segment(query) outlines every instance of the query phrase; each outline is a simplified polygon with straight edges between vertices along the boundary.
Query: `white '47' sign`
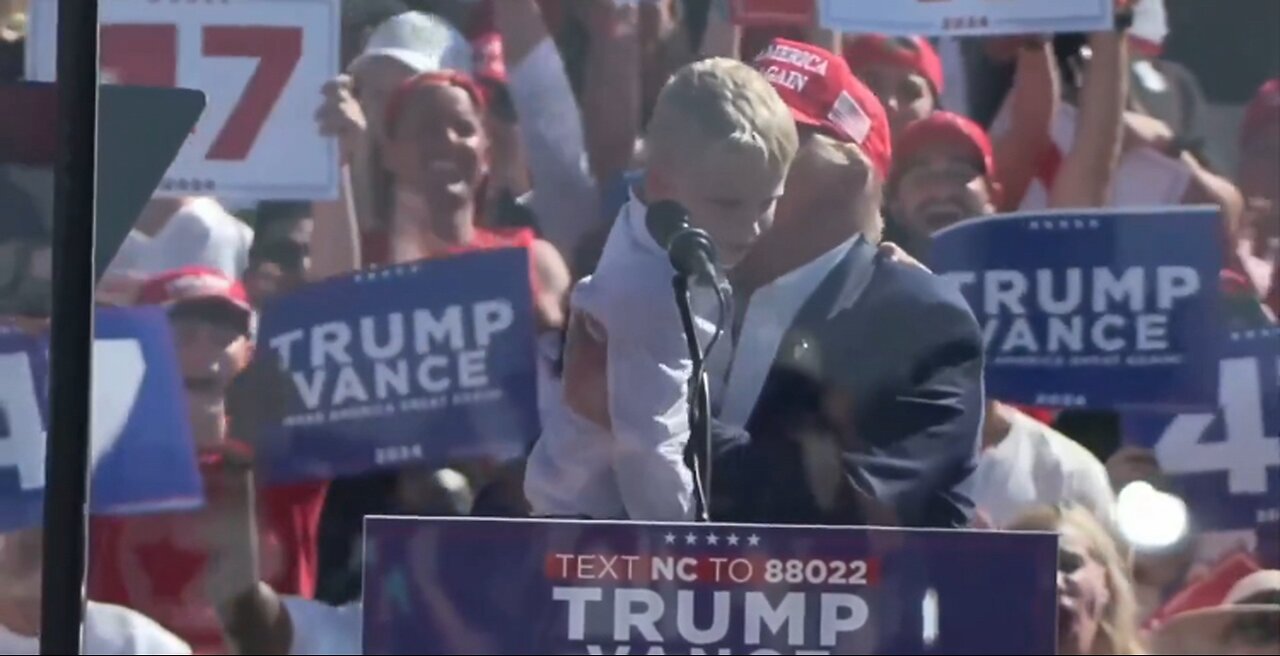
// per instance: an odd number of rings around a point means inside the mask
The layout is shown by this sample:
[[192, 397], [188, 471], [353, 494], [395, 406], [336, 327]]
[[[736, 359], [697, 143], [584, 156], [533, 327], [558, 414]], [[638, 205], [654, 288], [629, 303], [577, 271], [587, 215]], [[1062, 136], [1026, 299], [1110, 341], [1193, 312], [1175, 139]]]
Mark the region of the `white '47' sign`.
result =
[[[338, 165], [335, 141], [321, 136], [311, 118], [319, 104], [322, 85], [337, 73], [341, 19], [340, 0], [112, 0], [101, 2], [101, 68], [104, 81], [128, 85], [201, 89], [207, 96], [206, 110], [159, 186], [158, 193], [171, 196], [211, 195], [249, 199], [311, 199], [336, 197]], [[53, 81], [56, 76], [56, 0], [32, 0], [25, 69], [29, 79]], [[128, 166], [127, 153], [113, 153], [117, 160], [103, 163], [107, 166]]]
[[1233, 333], [1226, 345], [1220, 366], [1219, 409], [1216, 413], [1192, 413], [1173, 416], [1131, 416], [1126, 418], [1126, 440], [1153, 449], [1164, 471], [1175, 479], [1198, 521], [1205, 529], [1220, 530], [1249, 528], [1275, 515], [1280, 507], [1280, 327]]

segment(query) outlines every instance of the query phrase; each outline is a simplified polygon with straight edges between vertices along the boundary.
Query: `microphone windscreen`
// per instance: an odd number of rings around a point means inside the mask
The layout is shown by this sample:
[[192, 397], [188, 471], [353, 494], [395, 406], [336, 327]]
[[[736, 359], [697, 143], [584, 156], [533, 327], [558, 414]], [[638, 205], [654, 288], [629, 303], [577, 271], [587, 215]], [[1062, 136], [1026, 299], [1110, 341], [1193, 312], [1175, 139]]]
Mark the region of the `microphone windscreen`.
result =
[[682, 206], [674, 201], [666, 200], [654, 203], [648, 207], [646, 215], [646, 227], [658, 246], [665, 250], [669, 248], [672, 240], [677, 234], [688, 227], [687, 212]]

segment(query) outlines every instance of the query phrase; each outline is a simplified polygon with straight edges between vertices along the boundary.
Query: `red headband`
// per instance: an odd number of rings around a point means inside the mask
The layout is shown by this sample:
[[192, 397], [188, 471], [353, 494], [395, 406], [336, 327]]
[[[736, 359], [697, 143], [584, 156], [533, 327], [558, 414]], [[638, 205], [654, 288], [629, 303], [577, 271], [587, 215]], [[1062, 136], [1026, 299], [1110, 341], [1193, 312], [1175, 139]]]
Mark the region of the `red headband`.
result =
[[405, 81], [395, 90], [386, 107], [385, 117], [388, 133], [396, 125], [410, 94], [418, 89], [434, 86], [452, 86], [463, 90], [471, 99], [482, 116], [486, 113], [488, 103], [486, 94], [471, 75], [456, 71], [447, 70], [421, 73]]

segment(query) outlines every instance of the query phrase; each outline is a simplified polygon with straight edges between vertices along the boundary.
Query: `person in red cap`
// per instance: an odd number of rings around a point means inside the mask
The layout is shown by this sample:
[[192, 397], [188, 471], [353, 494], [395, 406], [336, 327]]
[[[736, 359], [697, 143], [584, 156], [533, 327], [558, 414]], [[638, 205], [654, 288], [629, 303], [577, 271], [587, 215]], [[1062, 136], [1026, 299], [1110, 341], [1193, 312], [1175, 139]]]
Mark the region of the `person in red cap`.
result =
[[1245, 223], [1243, 227], [1241, 255], [1247, 271], [1255, 284], [1264, 295], [1269, 295], [1271, 308], [1280, 316], [1280, 288], [1271, 280], [1280, 275], [1280, 78], [1275, 78], [1262, 85], [1247, 108], [1240, 134], [1240, 156], [1237, 178], [1246, 203]]
[[923, 37], [894, 37], [872, 34], [847, 37], [844, 48], [844, 56], [853, 72], [872, 90], [885, 106], [893, 133], [897, 135], [908, 125], [931, 114], [940, 107], [940, 99], [945, 89], [942, 61], [934, 47]]
[[[1002, 191], [990, 140], [981, 126], [964, 117], [941, 110], [909, 126], [900, 138], [892, 177], [889, 207], [894, 221], [889, 232], [911, 252], [922, 256], [931, 234], [968, 219], [996, 213]], [[973, 483], [975, 499], [998, 527], [1008, 521], [1022, 508], [1037, 503], [1076, 502], [1106, 521], [1114, 511], [1114, 495], [1102, 463], [1084, 447], [1021, 410], [988, 398], [983, 440], [984, 448]], [[1019, 475], [1033, 461], [1039, 469], [1053, 468], [1063, 475], [1039, 479]]]
[[[955, 489], [970, 473], [982, 415], [982, 344], [976, 321], [959, 293], [922, 268], [878, 255], [882, 190], [893, 161], [889, 120], [877, 97], [855, 77], [841, 56], [809, 44], [777, 38], [753, 61], [790, 108], [802, 139], [797, 157], [789, 172], [774, 227], [731, 275], [740, 320], [736, 331], [725, 337], [732, 347], [730, 362], [713, 363], [713, 374], [723, 377], [717, 412], [719, 451], [713, 488], [714, 518], [724, 521], [844, 524], [892, 524], [943, 527], [967, 525], [971, 506]], [[791, 440], [796, 408], [821, 406], [829, 429]]]
[[[251, 355], [252, 310], [244, 286], [215, 270], [195, 267], [166, 272], [144, 283], [139, 292], [139, 304], [167, 306], [185, 388], [190, 419], [205, 484], [206, 506], [197, 511], [132, 517], [103, 517], [91, 519], [89, 597], [141, 610], [190, 643], [195, 653], [223, 653], [227, 649], [209, 592], [217, 583], [210, 570], [221, 548], [226, 502], [236, 491], [226, 485], [227, 462], [251, 459], [252, 448], [229, 435], [228, 394], [233, 379], [245, 368]], [[266, 579], [278, 589], [306, 596], [314, 594], [317, 528], [327, 486], [324, 482], [264, 488], [259, 495], [259, 552]]]
[[983, 128], [964, 116], [940, 110], [910, 125], [899, 138], [891, 185], [890, 212], [896, 223], [892, 227], [893, 238], [902, 240], [909, 250], [916, 250], [922, 240], [935, 232], [964, 220], [994, 213], [1002, 190], [997, 178], [991, 140]]
[[[887, 232], [916, 256], [922, 256], [933, 233], [963, 221], [996, 213], [1003, 192], [990, 139], [984, 129], [965, 117], [940, 110], [908, 126], [897, 141], [886, 206], [891, 220]], [[1083, 447], [1014, 407], [989, 399], [986, 407], [981, 456], [972, 489], [980, 506], [1000, 524], [1024, 505], [1073, 501], [1088, 508], [1105, 522], [1113, 511], [1114, 495], [1100, 461]], [[1121, 34], [1099, 33], [1090, 37], [1095, 59], [1080, 96], [1082, 128], [1051, 190], [1050, 204], [1055, 207], [1096, 207], [1104, 205], [1118, 161], [1123, 92], [1120, 73], [1125, 59]], [[1058, 476], [1030, 476], [1027, 471], [1056, 471]]]

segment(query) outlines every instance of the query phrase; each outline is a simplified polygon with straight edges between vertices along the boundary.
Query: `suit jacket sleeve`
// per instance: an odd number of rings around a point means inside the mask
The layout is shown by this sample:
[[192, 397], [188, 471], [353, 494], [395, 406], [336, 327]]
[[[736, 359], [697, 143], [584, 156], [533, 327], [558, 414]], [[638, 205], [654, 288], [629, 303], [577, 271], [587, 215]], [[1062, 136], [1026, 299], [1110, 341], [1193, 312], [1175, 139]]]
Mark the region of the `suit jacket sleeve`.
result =
[[884, 378], [893, 381], [887, 389], [877, 389], [874, 399], [855, 399], [855, 426], [859, 447], [846, 455], [846, 466], [856, 485], [891, 512], [897, 524], [905, 526], [951, 527], [968, 525], [973, 503], [957, 489], [973, 470], [982, 427], [984, 404], [983, 381], [983, 346], [980, 330], [967, 306], [957, 293], [906, 313], [886, 312], [875, 330], [899, 346], [891, 355], [893, 361], [883, 364], [897, 370]]

